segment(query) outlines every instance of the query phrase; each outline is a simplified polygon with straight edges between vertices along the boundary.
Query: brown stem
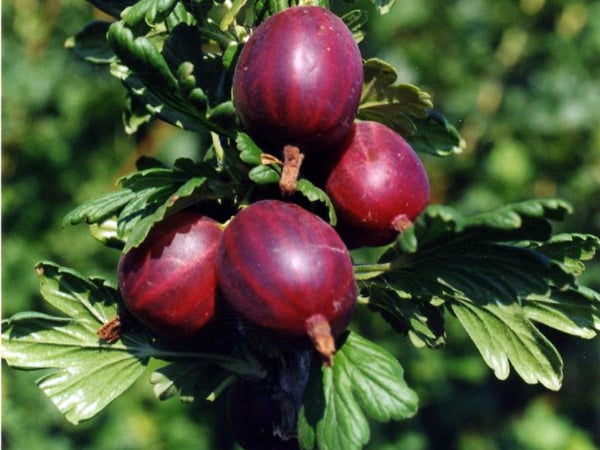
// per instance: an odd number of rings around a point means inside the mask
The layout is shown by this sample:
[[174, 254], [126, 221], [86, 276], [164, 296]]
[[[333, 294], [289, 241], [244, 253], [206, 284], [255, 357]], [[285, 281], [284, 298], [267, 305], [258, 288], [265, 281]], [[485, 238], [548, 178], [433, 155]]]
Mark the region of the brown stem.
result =
[[304, 155], [297, 146], [290, 145], [286, 145], [283, 150], [284, 160], [282, 172], [279, 185], [282, 195], [291, 195], [295, 193], [301, 165], [304, 158]]
[[121, 332], [121, 327], [122, 323], [120, 318], [118, 315], [113, 318], [104, 324], [97, 330], [96, 334], [99, 339], [111, 344], [115, 342], [120, 338]]
[[333, 366], [333, 356], [336, 350], [335, 341], [332, 335], [330, 324], [324, 316], [320, 314], [317, 314], [310, 317], [306, 320], [306, 330], [318, 353], [322, 356], [324, 364], [329, 367]]

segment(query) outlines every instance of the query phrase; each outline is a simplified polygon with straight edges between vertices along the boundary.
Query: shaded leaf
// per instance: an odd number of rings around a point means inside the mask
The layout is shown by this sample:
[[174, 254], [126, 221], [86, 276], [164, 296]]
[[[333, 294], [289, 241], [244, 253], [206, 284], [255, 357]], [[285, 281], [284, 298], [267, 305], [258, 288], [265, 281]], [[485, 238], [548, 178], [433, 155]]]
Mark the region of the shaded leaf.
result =
[[584, 287], [580, 286], [563, 291], [555, 289], [548, 296], [532, 295], [523, 300], [523, 310], [527, 318], [534, 321], [568, 334], [587, 339], [595, 337], [600, 328], [600, 293]]
[[381, 422], [410, 418], [416, 413], [418, 400], [416, 394], [405, 384], [402, 367], [394, 357], [373, 343], [351, 332], [335, 356], [332, 368], [316, 366], [312, 372], [299, 419], [299, 441], [303, 449], [360, 449], [369, 441], [370, 433], [367, 416]]
[[166, 400], [175, 396], [179, 397], [182, 402], [189, 402], [207, 399], [208, 396], [215, 392], [229, 375], [226, 371], [217, 366], [201, 361], [192, 362], [188, 361], [182, 361], [169, 364], [153, 372], [150, 379], [156, 397], [160, 400]]
[[[560, 235], [553, 237], [550, 220], [562, 219], [570, 210], [570, 205], [560, 200], [547, 199], [522, 202], [465, 218], [451, 207], [437, 206], [428, 208], [409, 230], [409, 237], [401, 238], [383, 253], [378, 264], [355, 265], [356, 276], [373, 304], [397, 330], [415, 333], [417, 346], [437, 336], [428, 323], [418, 320], [420, 311], [416, 305], [428, 305], [428, 309], [446, 305], [457, 317], [497, 377], [507, 378], [511, 363], [516, 371], [527, 383], [541, 383], [549, 389], [559, 389], [562, 377], [562, 361], [557, 351], [535, 326], [534, 321], [577, 336], [588, 337], [594, 334], [598, 321], [598, 293], [577, 285], [577, 277], [583, 267], [581, 260], [592, 256], [600, 243], [596, 238], [583, 235]], [[426, 320], [436, 316], [430, 309]]]
[[149, 26], [163, 21], [175, 6], [178, 2], [178, 0], [139, 0], [122, 12], [121, 17], [127, 25], [136, 25], [144, 21]]
[[427, 117], [423, 118], [412, 118], [417, 130], [411, 135], [407, 136], [407, 140], [414, 150], [439, 156], [449, 156], [453, 154], [461, 153], [464, 149], [466, 144], [457, 129], [447, 121], [447, 119], [438, 112], [431, 109], [427, 111]]
[[80, 57], [93, 64], [108, 64], [114, 61], [115, 56], [111, 48], [108, 44], [106, 34], [111, 23], [104, 21], [92, 21], [85, 26], [80, 32], [66, 41], [65, 47], [71, 50]]

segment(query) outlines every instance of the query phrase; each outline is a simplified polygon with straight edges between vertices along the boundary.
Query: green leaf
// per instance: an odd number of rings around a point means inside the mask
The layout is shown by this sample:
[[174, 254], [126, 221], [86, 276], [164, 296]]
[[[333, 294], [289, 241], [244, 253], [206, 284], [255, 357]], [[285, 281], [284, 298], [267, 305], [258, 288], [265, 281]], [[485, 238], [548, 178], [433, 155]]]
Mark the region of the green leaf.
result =
[[341, 18], [352, 33], [356, 42], [359, 43], [364, 39], [364, 33], [361, 28], [367, 23], [368, 19], [368, 13], [363, 10], [352, 10], [341, 16]]
[[196, 361], [192, 362], [188, 361], [175, 362], [164, 366], [152, 373], [150, 381], [153, 386], [155, 396], [160, 400], [166, 400], [175, 396], [179, 396], [180, 400], [184, 402], [191, 402], [216, 397], [220, 392], [224, 384], [228, 384], [229, 376], [228, 372], [217, 366], [208, 363], [204, 361]]
[[584, 287], [580, 286], [563, 291], [556, 289], [552, 290], [551, 294], [546, 296], [532, 295], [523, 300], [523, 310], [528, 319], [542, 324], [568, 334], [587, 339], [595, 337], [600, 329], [600, 293]]
[[249, 135], [241, 132], [237, 133], [236, 142], [237, 148], [240, 153], [240, 159], [245, 163], [252, 165], [260, 165], [262, 162], [261, 156], [263, 153], [262, 151]]
[[101, 21], [93, 21], [88, 24], [78, 33], [66, 41], [65, 47], [71, 50], [80, 57], [93, 64], [109, 64], [115, 60], [115, 56], [107, 41], [107, 32], [111, 22]]
[[297, 181], [297, 192], [301, 194], [312, 202], [321, 202], [327, 207], [329, 223], [333, 226], [335, 226], [337, 219], [334, 207], [328, 195], [321, 189], [316, 186], [307, 179], [302, 178]]
[[395, 2], [395, 0], [371, 0], [371, 4], [372, 2], [376, 7], [378, 11], [381, 15], [387, 14], [391, 9]]
[[81, 223], [86, 223], [90, 224], [99, 223], [114, 216], [122, 207], [136, 198], [136, 194], [132, 191], [128, 189], [124, 189], [99, 196], [80, 205], [66, 215], [63, 220], [63, 225], [75, 225]]
[[527, 318], [519, 304], [501, 304], [487, 303], [483, 305], [476, 304], [469, 299], [459, 300], [456, 296], [450, 307], [461, 323], [475, 344], [487, 365], [492, 368], [496, 377], [503, 380], [508, 377], [510, 369], [509, 362], [524, 381], [530, 384], [540, 383], [547, 388], [553, 390], [559, 390], [561, 386], [563, 362], [557, 350]]
[[176, 0], [139, 0], [130, 7], [127, 8], [120, 14], [125, 23], [130, 26], [137, 25], [143, 21], [150, 26], [163, 21], [179, 1]]
[[[188, 180], [173, 193], [169, 195], [167, 200], [162, 202], [151, 214], [146, 214], [146, 208], [142, 207], [139, 211], [144, 211], [145, 215], [142, 217], [136, 217], [135, 214], [126, 214], [127, 218], [121, 217], [120, 224], [124, 224], [122, 234], [128, 236], [124, 251], [126, 252], [142, 243], [154, 224], [164, 219], [169, 213], [180, 210], [197, 202], [197, 197], [207, 181], [207, 177], [195, 177]], [[161, 189], [158, 192], [162, 197]]]
[[381, 422], [410, 418], [416, 413], [418, 401], [416, 394], [405, 384], [402, 367], [394, 357], [373, 343], [351, 332], [342, 346], [335, 355], [333, 367], [317, 367], [312, 371], [299, 419], [299, 441], [303, 449], [335, 450], [340, 449], [350, 450], [362, 448], [369, 441], [370, 431], [366, 416]]
[[124, 252], [140, 244], [154, 224], [162, 220], [168, 215], [202, 201], [234, 196], [232, 184], [218, 180], [220, 176], [216, 170], [206, 163], [198, 163], [185, 159], [178, 159], [172, 168], [154, 164], [148, 167], [121, 178], [119, 182], [121, 189], [113, 193], [103, 195], [79, 206], [65, 217], [64, 223], [75, 224], [83, 222], [90, 224], [100, 224], [109, 219], [117, 218], [117, 233], [109, 243], [115, 243], [114, 238], [126, 242]]
[[408, 297], [403, 298], [401, 292], [388, 289], [383, 289], [375, 285], [370, 287], [370, 297], [369, 306], [380, 313], [392, 326], [399, 333], [408, 335], [413, 345], [420, 348], [425, 346], [436, 348], [444, 345], [446, 336], [444, 324], [443, 309], [428, 303]]
[[407, 136], [407, 140], [414, 150], [439, 156], [449, 156], [453, 154], [461, 153], [465, 148], [466, 143], [456, 128], [447, 121], [447, 119], [438, 112], [433, 110], [428, 110], [426, 118], [414, 118], [412, 119], [416, 127], [414, 134]]
[[541, 252], [559, 263], [562, 269], [566, 272], [576, 277], [580, 276], [585, 270], [584, 261], [592, 259], [599, 248], [600, 250], [600, 238], [592, 235], [579, 233], [569, 234], [565, 233], [554, 236], [546, 242], [540, 243], [532, 243], [530, 247], [531, 248]]
[[38, 313], [22, 313], [2, 322], [2, 356], [10, 366], [23, 369], [52, 369], [49, 373], [37, 381], [38, 385], [70, 422], [75, 423], [92, 418], [128, 388], [143, 372], [148, 360], [147, 352], [149, 336], [144, 332], [135, 328], [129, 328], [122, 331], [120, 340], [113, 344], [108, 344], [98, 339], [96, 333], [98, 328], [116, 315], [118, 294], [115, 289], [108, 286], [100, 280], [84, 278], [76, 272], [50, 263], [40, 263], [36, 267], [44, 300], [64, 313], [64, 317], [56, 317]]
[[280, 169], [276, 168], [276, 166], [271, 164], [272, 165], [259, 165], [252, 168], [248, 174], [249, 178], [253, 181], [258, 184], [276, 184], [279, 182], [281, 174]]
[[381, 122], [405, 137], [415, 134], [417, 130], [413, 118], [426, 118], [428, 112], [433, 106], [430, 95], [415, 86], [407, 84], [394, 84], [397, 78], [397, 73], [391, 65], [379, 59], [370, 59], [365, 61], [363, 66], [364, 74], [364, 81], [359, 108], [358, 117], [363, 120], [371, 120]]
[[[150, 40], [143, 36], [135, 36], [132, 30], [124, 25], [122, 22], [115, 22], [110, 27], [107, 34], [109, 43], [111, 47], [120, 60], [143, 80], [146, 85], [156, 87], [158, 91], [172, 91], [176, 90], [178, 84], [176, 79], [162, 55]], [[150, 1], [153, 3], [158, 3], [153, 0]]]
[[549, 389], [559, 389], [562, 377], [562, 360], [556, 350], [535, 326], [534, 321], [577, 336], [591, 337], [598, 327], [598, 293], [577, 284], [577, 277], [583, 268], [581, 260], [592, 256], [600, 243], [597, 238], [581, 234], [552, 236], [551, 220], [562, 219], [571, 209], [567, 203], [554, 199], [525, 201], [466, 218], [450, 207], [436, 206], [428, 208], [416, 221], [406, 239], [402, 237], [381, 256], [377, 264], [355, 265], [356, 276], [370, 299], [371, 306], [382, 313], [395, 329], [409, 333], [415, 345], [435, 343], [441, 332], [433, 311], [444, 304], [455, 314], [474, 342], [486, 362], [500, 379], [507, 378], [511, 364], [519, 375], [528, 383], [541, 383]]

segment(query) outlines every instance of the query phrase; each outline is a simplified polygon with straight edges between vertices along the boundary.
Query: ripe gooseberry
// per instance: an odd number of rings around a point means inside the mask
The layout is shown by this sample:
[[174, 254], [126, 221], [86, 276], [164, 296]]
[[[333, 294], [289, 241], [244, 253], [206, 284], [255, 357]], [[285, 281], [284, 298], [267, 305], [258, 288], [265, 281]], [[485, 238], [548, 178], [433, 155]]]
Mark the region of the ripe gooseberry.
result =
[[118, 264], [118, 277], [119, 287], [126, 309], [136, 318], [158, 336], [168, 341], [178, 342], [186, 338], [194, 337], [200, 329], [206, 325], [214, 315], [217, 284], [216, 273], [216, 250], [222, 231], [220, 224], [211, 218], [187, 211], [181, 211], [170, 216], [153, 227], [147, 237], [141, 245], [123, 254]]
[[297, 146], [306, 153], [314, 148], [325, 148], [337, 143], [350, 132], [356, 116], [362, 88], [363, 74], [361, 54], [351, 32], [340, 18], [326, 9], [315, 6], [298, 6], [286, 9], [275, 14], [258, 26], [242, 49], [235, 70], [233, 80], [233, 95], [235, 107], [242, 123], [253, 137], [259, 141], [276, 146], [275, 150], [279, 151], [287, 144]]
[[217, 261], [217, 275], [222, 294], [235, 310], [252, 322], [272, 330], [298, 336], [307, 334], [313, 341], [318, 352], [322, 354], [326, 364], [331, 365], [335, 346], [333, 337], [341, 334], [350, 322], [356, 301], [357, 291], [351, 260], [345, 245], [332, 227], [322, 219], [297, 205], [275, 200], [263, 200], [252, 204], [241, 210], [226, 227], [219, 245]]
[[354, 135], [344, 145], [334, 162], [326, 177], [325, 188], [338, 214], [339, 232], [349, 246], [375, 246], [389, 243], [402, 231], [407, 228], [429, 203], [430, 197], [430, 189], [427, 174], [421, 161], [409, 144], [399, 135], [389, 128], [378, 122], [365, 121], [356, 123]]

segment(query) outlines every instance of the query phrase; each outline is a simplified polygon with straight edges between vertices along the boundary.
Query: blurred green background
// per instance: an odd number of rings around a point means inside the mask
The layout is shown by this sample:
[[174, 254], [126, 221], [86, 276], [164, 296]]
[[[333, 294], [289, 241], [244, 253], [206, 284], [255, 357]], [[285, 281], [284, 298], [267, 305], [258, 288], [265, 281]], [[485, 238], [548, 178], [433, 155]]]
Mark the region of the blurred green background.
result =
[[[402, 81], [416, 84], [433, 95], [435, 105], [460, 129], [468, 144], [464, 154], [445, 159], [423, 156], [431, 178], [434, 203], [450, 204], [466, 214], [529, 198], [559, 196], [573, 203], [577, 210], [556, 229], [600, 234], [600, 2], [544, 0], [398, 0], [389, 15], [380, 17], [369, 3], [361, 3], [371, 16], [361, 48], [365, 57], [379, 56], [395, 65]], [[144, 128], [136, 137], [125, 136], [120, 116], [125, 92], [105, 68], [92, 67], [65, 50], [63, 42], [99, 13], [83, 0], [24, 0], [2, 3], [3, 28], [2, 57], [2, 317], [24, 310], [42, 308], [32, 265], [45, 258], [89, 274], [113, 278], [119, 254], [97, 244], [83, 227], [61, 227], [63, 215], [82, 201], [113, 188], [117, 177], [131, 171], [137, 155], [152, 154], [171, 161], [176, 155], [193, 155], [198, 138], [160, 123]], [[373, 423], [369, 450], [480, 449], [581, 450], [600, 448], [600, 340], [584, 341], [545, 330], [565, 359], [565, 381], [558, 394], [525, 384], [513, 374], [504, 382], [495, 379], [457, 323], [448, 317], [448, 346], [438, 351], [413, 349], [406, 339], [395, 336], [379, 318], [361, 314], [359, 328], [400, 357], [410, 385], [420, 393], [421, 411], [413, 420], [382, 425]], [[162, 403], [155, 400], [146, 376], [98, 417], [77, 427], [70, 425], [34, 385], [38, 373], [12, 371], [2, 364], [2, 449], [87, 450], [234, 449], [223, 414], [223, 402], [188, 405], [172, 400]], [[600, 286], [600, 263], [590, 263], [583, 281], [598, 290]], [[339, 2], [333, 5], [339, 12], [352, 7]]]

